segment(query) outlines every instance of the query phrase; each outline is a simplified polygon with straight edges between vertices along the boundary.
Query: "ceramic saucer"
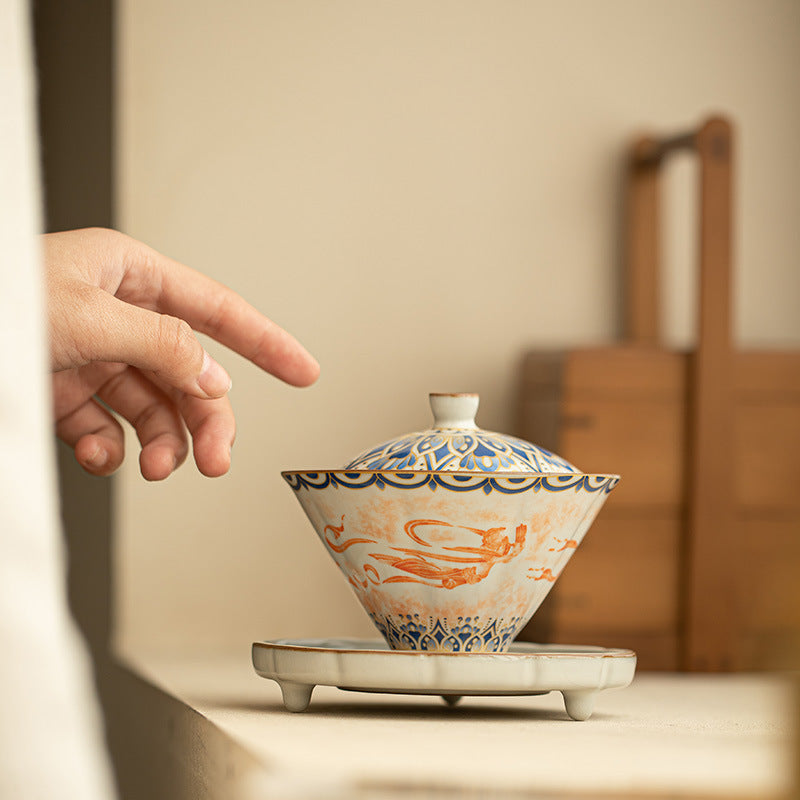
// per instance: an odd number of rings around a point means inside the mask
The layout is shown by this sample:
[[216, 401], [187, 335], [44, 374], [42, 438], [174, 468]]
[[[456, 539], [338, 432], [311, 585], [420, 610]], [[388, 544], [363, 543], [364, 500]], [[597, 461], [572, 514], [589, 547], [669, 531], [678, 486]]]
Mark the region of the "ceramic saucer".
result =
[[260, 676], [276, 681], [280, 686], [285, 707], [290, 711], [303, 711], [308, 707], [315, 685], [327, 685], [353, 691], [429, 695], [441, 695], [448, 704], [455, 704], [463, 696], [541, 695], [555, 690], [562, 693], [568, 715], [575, 720], [587, 720], [593, 711], [597, 693], [602, 689], [626, 687], [632, 681], [636, 664], [636, 654], [629, 650], [582, 646], [543, 645], [515, 642], [507, 653], [449, 653], [390, 650], [382, 640], [344, 639], [305, 639], [255, 642], [252, 647], [253, 666]]

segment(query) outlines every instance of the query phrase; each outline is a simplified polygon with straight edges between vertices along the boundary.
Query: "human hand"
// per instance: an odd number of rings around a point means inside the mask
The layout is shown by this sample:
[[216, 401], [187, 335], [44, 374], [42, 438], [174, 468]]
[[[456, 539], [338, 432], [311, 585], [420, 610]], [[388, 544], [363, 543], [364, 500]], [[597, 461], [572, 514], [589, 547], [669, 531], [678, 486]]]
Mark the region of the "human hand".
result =
[[230, 451], [235, 435], [235, 421], [227, 395], [231, 382], [225, 370], [206, 353], [192, 330], [207, 334], [289, 384], [306, 387], [318, 378], [319, 365], [293, 337], [258, 312], [233, 291], [121, 233], [103, 229], [86, 229], [43, 236], [53, 377], [54, 411], [57, 435], [74, 449], [77, 461], [92, 475], [110, 475], [124, 459], [124, 439], [121, 425], [103, 404], [132, 423], [141, 444], [140, 469], [146, 480], [162, 480], [184, 461], [188, 453], [187, 428], [191, 435], [196, 466], [205, 476], [222, 476], [230, 467]]

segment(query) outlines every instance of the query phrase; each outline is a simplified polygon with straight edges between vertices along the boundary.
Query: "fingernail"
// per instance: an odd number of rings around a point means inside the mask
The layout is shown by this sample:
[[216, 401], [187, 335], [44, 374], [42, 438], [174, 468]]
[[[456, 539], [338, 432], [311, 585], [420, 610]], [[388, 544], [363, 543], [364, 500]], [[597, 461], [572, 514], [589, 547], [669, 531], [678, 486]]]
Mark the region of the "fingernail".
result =
[[100, 469], [105, 466], [108, 461], [109, 456], [106, 450], [99, 446], [90, 456], [85, 459], [85, 463], [89, 466], [96, 469]]
[[197, 380], [200, 389], [210, 397], [220, 397], [229, 391], [233, 385], [230, 377], [221, 365], [220, 365], [206, 352], [204, 352], [202, 370]]

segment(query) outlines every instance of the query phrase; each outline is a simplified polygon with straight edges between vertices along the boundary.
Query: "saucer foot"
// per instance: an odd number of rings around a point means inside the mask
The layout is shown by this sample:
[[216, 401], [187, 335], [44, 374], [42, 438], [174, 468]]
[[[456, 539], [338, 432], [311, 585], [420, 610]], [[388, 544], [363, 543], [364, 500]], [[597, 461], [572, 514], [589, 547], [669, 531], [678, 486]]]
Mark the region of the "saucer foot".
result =
[[287, 681], [277, 681], [280, 687], [285, 708], [292, 712], [303, 712], [308, 708], [313, 690], [315, 688], [314, 684], [306, 684]]
[[585, 721], [590, 717], [594, 709], [597, 690], [564, 690], [562, 693], [567, 713], [572, 720], [579, 721]]
[[462, 698], [462, 695], [452, 694], [445, 694], [441, 696], [444, 701], [449, 707], [453, 707], [459, 703]]

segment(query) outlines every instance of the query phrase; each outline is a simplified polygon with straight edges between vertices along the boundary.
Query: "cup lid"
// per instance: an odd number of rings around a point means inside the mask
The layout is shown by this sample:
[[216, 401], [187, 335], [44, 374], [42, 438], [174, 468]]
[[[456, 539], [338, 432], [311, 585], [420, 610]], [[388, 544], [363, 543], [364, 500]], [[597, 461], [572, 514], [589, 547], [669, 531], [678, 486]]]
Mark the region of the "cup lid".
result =
[[399, 436], [363, 452], [345, 466], [346, 470], [373, 471], [406, 471], [516, 473], [526, 474], [561, 473], [581, 473], [576, 467], [560, 457], [539, 446], [509, 435], [482, 430], [476, 425], [475, 418], [479, 403], [479, 395], [471, 393], [431, 393], [429, 397], [434, 419], [431, 429]]

